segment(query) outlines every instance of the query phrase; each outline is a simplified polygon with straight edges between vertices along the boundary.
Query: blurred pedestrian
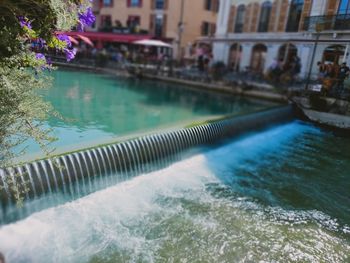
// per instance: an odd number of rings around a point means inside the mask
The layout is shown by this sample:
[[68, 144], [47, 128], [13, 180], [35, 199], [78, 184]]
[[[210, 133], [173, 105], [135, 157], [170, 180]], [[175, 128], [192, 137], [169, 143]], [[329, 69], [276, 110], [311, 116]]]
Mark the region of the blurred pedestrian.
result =
[[325, 66], [324, 62], [319, 61], [317, 62], [318, 70], [318, 78], [319, 80], [323, 80], [326, 74], [326, 64]]
[[344, 89], [344, 82], [347, 77], [348, 79], [350, 69], [349, 68], [345, 62], [340, 66], [338, 74], [337, 92], [340, 96], [343, 93]]

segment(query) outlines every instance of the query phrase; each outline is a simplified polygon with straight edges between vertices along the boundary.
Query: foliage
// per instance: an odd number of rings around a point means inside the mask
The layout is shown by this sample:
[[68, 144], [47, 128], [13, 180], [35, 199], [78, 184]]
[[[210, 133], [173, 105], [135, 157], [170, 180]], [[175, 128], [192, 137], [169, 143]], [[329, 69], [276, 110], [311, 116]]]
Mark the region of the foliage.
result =
[[50, 115], [55, 114], [51, 106], [38, 95], [37, 90], [50, 87], [48, 73], [52, 68], [50, 59], [43, 54], [53, 50], [66, 53], [67, 60], [74, 58], [75, 52], [68, 37], [55, 32], [71, 30], [74, 26], [83, 30], [84, 25], [90, 25], [94, 20], [88, 0], [0, 0], [0, 7], [0, 167], [7, 165], [14, 156], [12, 151], [13, 147], [30, 138], [35, 139], [48, 153], [46, 145], [54, 139], [49, 136], [50, 131], [42, 128], [42, 124]]

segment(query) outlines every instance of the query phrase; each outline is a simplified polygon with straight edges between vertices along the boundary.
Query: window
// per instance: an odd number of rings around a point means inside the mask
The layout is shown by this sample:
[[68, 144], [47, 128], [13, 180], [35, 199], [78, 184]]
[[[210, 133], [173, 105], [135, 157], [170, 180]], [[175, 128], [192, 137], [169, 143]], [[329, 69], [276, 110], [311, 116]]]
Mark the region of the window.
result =
[[203, 22], [202, 25], [202, 30], [201, 35], [204, 36], [208, 36], [210, 31], [210, 24], [207, 22]]
[[140, 20], [141, 22], [140, 16], [130, 15], [129, 15], [126, 23], [129, 30], [129, 32], [134, 33], [139, 33], [140, 29]]
[[218, 13], [219, 12], [220, 4], [220, 0], [216, 0], [216, 4], [214, 6], [214, 12]]
[[164, 9], [165, 4], [165, 0], [155, 0], [155, 9]]
[[242, 33], [243, 31], [244, 20], [245, 12], [245, 6], [243, 5], [241, 5], [238, 7], [236, 19], [234, 32], [237, 33]]
[[113, 6], [113, 0], [102, 0], [102, 3], [104, 7], [109, 7]]
[[258, 32], [266, 32], [268, 31], [269, 19], [271, 11], [272, 6], [271, 2], [267, 1], [262, 4], [262, 7], [259, 22], [258, 28]]
[[297, 32], [299, 29], [299, 25], [303, 8], [304, 2], [303, 0], [292, 0], [290, 7], [289, 15], [287, 25], [286, 31], [289, 32]]
[[203, 6], [205, 6], [205, 10], [211, 11], [212, 10], [213, 2], [212, 0], [203, 0], [205, 1], [205, 5]]
[[107, 29], [111, 27], [112, 26], [112, 22], [111, 17], [110, 15], [102, 15], [101, 18], [101, 27], [105, 29]]
[[206, 22], [202, 22], [201, 33], [202, 36], [211, 36], [215, 34], [216, 29], [216, 25], [212, 23]]
[[337, 14], [340, 15], [346, 14], [350, 14], [350, 1], [348, 0], [341, 0], [341, 2], [340, 2]]
[[163, 31], [164, 19], [163, 15], [156, 15], [155, 18], [155, 36], [158, 37], [162, 37], [163, 35]]
[[127, 21], [127, 25], [128, 27], [132, 27], [139, 26], [140, 24], [140, 16], [129, 15]]
[[339, 4], [339, 5], [336, 18], [334, 22], [334, 29], [337, 30], [348, 30], [350, 26], [350, 1], [348, 0], [341, 0]]
[[141, 7], [142, 5], [142, 0], [127, 0], [127, 6], [130, 7]]

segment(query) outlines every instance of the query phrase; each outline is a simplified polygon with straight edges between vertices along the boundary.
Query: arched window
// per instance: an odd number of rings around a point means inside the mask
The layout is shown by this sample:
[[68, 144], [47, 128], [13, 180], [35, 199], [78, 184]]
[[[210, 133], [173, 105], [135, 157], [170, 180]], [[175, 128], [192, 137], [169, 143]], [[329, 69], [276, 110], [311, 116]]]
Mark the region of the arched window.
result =
[[272, 5], [270, 1], [267, 1], [262, 4], [262, 6], [261, 11], [258, 28], [258, 32], [266, 32], [268, 31], [269, 19], [272, 7]]
[[243, 31], [244, 20], [245, 14], [245, 5], [242, 5], [238, 6], [236, 18], [235, 24], [235, 28], [234, 32], [237, 33], [242, 33]]
[[303, 8], [304, 2], [303, 0], [292, 0], [290, 7], [289, 15], [287, 25], [286, 31], [289, 32], [297, 32], [299, 28], [299, 25]]
[[339, 6], [337, 14], [340, 15], [349, 14], [350, 12], [350, 1], [348, 0], [341, 0]]

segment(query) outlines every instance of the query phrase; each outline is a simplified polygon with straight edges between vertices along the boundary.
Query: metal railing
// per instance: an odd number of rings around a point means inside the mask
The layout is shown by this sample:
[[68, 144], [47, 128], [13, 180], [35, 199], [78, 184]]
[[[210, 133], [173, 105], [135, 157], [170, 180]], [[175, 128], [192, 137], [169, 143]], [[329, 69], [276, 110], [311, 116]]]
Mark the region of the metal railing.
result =
[[303, 30], [308, 31], [314, 31], [335, 30], [350, 30], [350, 14], [341, 14], [343, 15], [323, 16], [314, 16], [306, 17], [304, 21], [303, 28]]

